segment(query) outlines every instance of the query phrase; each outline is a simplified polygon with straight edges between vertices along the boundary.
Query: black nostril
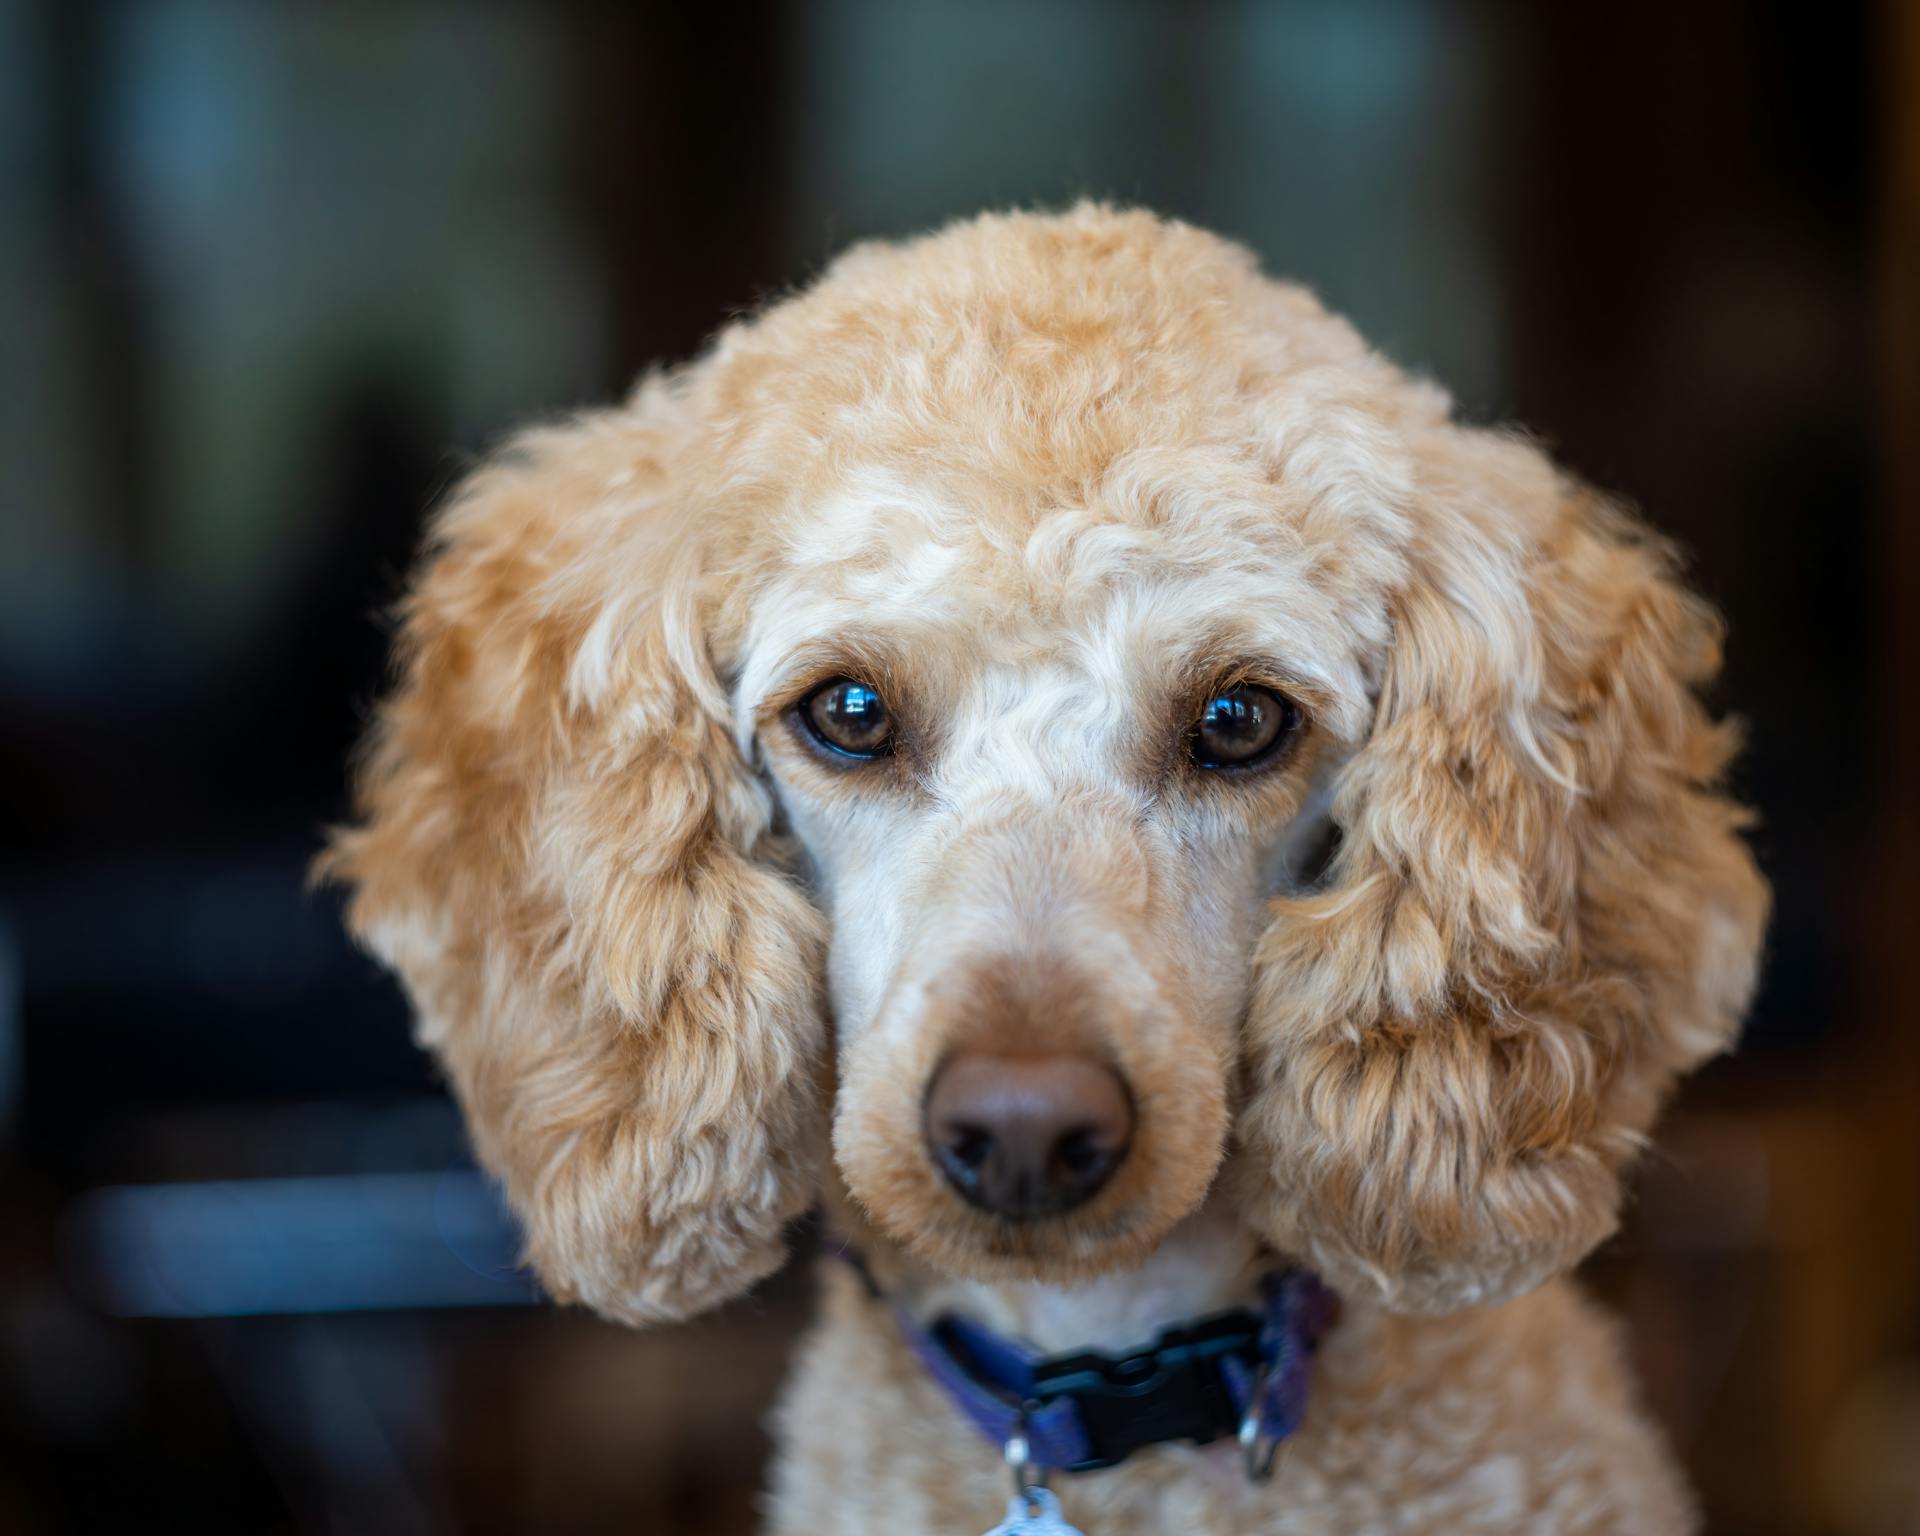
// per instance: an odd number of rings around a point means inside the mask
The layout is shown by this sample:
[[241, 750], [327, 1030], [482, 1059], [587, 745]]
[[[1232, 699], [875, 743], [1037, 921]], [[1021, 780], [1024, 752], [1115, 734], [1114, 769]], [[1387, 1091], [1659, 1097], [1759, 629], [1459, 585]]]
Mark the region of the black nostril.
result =
[[993, 1150], [994, 1138], [990, 1132], [978, 1126], [963, 1125], [956, 1128], [949, 1145], [952, 1157], [965, 1168], [977, 1171], [986, 1161]]
[[974, 1198], [979, 1189], [983, 1171], [993, 1157], [996, 1145], [994, 1135], [983, 1127], [962, 1124], [957, 1126], [934, 1148], [936, 1161], [949, 1181], [970, 1198]]
[[1064, 1134], [1056, 1144], [1053, 1158], [1065, 1172], [1076, 1177], [1085, 1177], [1100, 1167], [1106, 1155], [1095, 1143], [1092, 1132], [1086, 1128], [1076, 1128]]

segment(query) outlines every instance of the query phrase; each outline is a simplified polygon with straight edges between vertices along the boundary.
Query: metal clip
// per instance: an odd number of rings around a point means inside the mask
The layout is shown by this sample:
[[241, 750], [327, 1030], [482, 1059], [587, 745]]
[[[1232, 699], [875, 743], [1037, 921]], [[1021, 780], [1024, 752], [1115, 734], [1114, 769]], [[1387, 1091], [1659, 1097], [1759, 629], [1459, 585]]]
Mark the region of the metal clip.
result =
[[1256, 1374], [1238, 1430], [1238, 1439], [1242, 1449], [1245, 1469], [1250, 1481], [1261, 1485], [1272, 1478], [1282, 1442], [1280, 1438], [1265, 1435], [1262, 1425], [1262, 1406], [1270, 1376], [1270, 1368], [1263, 1364]]
[[1031, 1447], [1028, 1430], [1028, 1410], [1023, 1406], [1015, 1432], [1006, 1441], [1003, 1450], [1004, 1458], [1012, 1476], [1015, 1495], [1025, 1499], [1031, 1490], [1046, 1487], [1047, 1468], [1036, 1468], [1031, 1458]]

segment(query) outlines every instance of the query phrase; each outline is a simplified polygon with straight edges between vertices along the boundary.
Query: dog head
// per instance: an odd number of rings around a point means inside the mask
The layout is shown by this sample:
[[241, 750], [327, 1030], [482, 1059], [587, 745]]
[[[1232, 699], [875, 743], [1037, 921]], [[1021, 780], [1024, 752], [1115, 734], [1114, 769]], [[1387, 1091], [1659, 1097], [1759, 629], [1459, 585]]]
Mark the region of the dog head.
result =
[[1469, 430], [1300, 291], [1265, 280], [1236, 247], [1152, 217], [1085, 206], [1061, 217], [989, 217], [907, 246], [857, 248], [810, 290], [726, 331], [705, 357], [614, 410], [521, 437], [443, 510], [403, 616], [399, 679], [368, 748], [357, 825], [337, 836], [325, 867], [353, 886], [353, 926], [402, 977], [551, 1288], [630, 1321], [683, 1315], [738, 1291], [780, 1262], [783, 1224], [814, 1197], [827, 1151], [864, 1217], [924, 1262], [965, 1274], [1066, 1280], [1139, 1260], [1216, 1185], [1255, 1231], [1344, 1287], [1411, 1310], [1498, 1299], [1574, 1263], [1613, 1227], [1622, 1174], [1676, 1076], [1729, 1043], [1752, 985], [1767, 896], [1718, 783], [1733, 744], [1694, 696], [1717, 667], [1717, 628], [1653, 539], [1514, 436]]

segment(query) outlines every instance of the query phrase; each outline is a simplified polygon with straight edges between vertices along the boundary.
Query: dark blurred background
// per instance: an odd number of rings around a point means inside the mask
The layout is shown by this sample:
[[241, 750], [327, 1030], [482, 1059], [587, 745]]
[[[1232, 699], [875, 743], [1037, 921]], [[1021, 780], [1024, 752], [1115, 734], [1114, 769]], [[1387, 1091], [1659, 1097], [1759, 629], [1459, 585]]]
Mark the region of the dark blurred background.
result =
[[390, 984], [342, 940], [334, 899], [303, 884], [322, 827], [345, 812], [344, 763], [384, 672], [384, 624], [432, 502], [511, 423], [617, 395], [646, 363], [687, 355], [720, 320], [801, 281], [852, 239], [908, 233], [982, 206], [1106, 196], [1149, 204], [1245, 240], [1403, 361], [1447, 380], [1475, 419], [1522, 421], [1681, 540], [1733, 630], [1721, 702], [1750, 723], [1740, 782], [1779, 901], [1764, 989], [1743, 1050], [1689, 1085], [1624, 1232], [1588, 1273], [1626, 1319], [1648, 1391], [1723, 1532], [1920, 1533], [1920, 864], [1916, 430], [1920, 428], [1920, 21], [1910, 8], [1748, 3], [1130, 3], [1126, 0], [858, 0], [664, 7], [556, 3], [0, 0], [0, 1333], [0, 1530], [92, 1532], [181, 1517], [209, 1531], [745, 1531], [766, 1446], [761, 1417], [808, 1299], [804, 1267], [706, 1323], [642, 1336], [539, 1305]]

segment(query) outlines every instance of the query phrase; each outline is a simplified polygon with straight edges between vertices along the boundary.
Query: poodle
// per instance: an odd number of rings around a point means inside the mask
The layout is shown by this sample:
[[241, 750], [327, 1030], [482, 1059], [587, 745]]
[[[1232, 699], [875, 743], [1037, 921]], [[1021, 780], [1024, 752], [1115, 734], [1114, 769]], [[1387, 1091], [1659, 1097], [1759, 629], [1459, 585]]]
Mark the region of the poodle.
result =
[[775, 1532], [1311, 1532], [1677, 1532], [1694, 1526], [1690, 1495], [1627, 1379], [1619, 1339], [1567, 1275], [1616, 1226], [1624, 1176], [1677, 1077], [1730, 1045], [1753, 986], [1769, 898], [1721, 780], [1737, 743], [1696, 696], [1719, 667], [1719, 626], [1657, 538], [1517, 434], [1459, 425], [1442, 390], [1398, 371], [1302, 289], [1265, 278], [1248, 252], [1178, 221], [1089, 203], [1060, 214], [987, 215], [915, 241], [854, 247], [808, 288], [726, 328], [695, 363], [643, 381], [625, 404], [527, 432], [473, 474], [439, 513], [401, 618], [395, 676], [360, 763], [355, 817], [322, 855], [360, 940], [398, 975], [550, 1294], [634, 1326], [682, 1319], [742, 1293], [782, 1263], [789, 1224], [820, 1204], [830, 1231], [821, 1309], [780, 1407], [767, 1520]]

